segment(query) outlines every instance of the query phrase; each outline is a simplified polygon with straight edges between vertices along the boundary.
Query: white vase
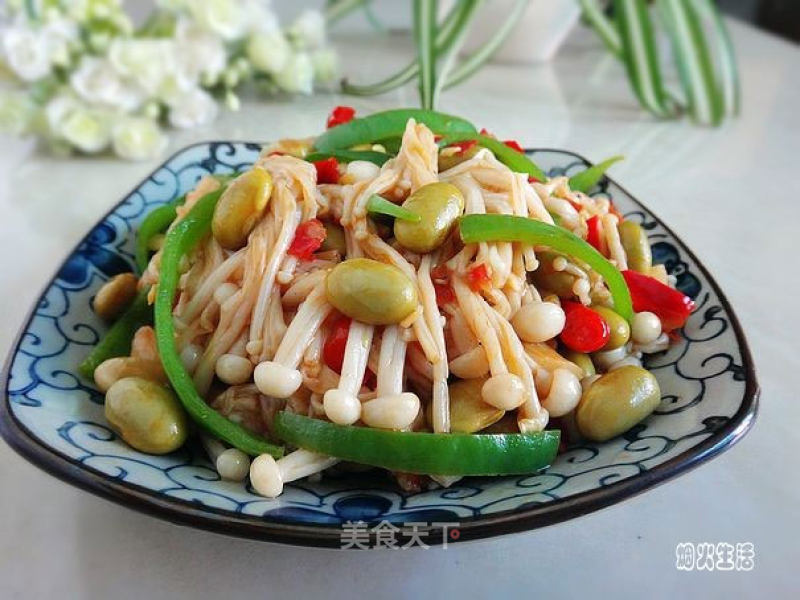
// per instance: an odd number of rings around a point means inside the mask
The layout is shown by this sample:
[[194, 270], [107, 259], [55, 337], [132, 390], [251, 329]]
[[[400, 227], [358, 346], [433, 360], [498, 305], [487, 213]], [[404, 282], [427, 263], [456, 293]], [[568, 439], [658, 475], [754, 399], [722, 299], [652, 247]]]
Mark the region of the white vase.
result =
[[[493, 61], [504, 62], [527, 63], [546, 62], [552, 58], [580, 17], [581, 10], [577, 0], [531, 0], [509, 36], [493, 57]], [[515, 0], [488, 0], [479, 10], [472, 22], [470, 31], [462, 51], [467, 53], [479, 47], [490, 38], [506, 19]], [[446, 0], [440, 3], [442, 14], [446, 14], [458, 0]]]

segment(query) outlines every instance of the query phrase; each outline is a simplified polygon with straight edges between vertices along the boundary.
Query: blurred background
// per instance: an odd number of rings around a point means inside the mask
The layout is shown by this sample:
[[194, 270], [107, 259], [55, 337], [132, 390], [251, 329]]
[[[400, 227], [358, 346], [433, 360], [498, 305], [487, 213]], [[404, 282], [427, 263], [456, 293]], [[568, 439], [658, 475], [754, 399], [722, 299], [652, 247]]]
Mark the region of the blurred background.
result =
[[763, 29], [795, 41], [800, 41], [800, 3], [796, 0], [720, 0], [719, 5], [727, 14], [755, 25]]

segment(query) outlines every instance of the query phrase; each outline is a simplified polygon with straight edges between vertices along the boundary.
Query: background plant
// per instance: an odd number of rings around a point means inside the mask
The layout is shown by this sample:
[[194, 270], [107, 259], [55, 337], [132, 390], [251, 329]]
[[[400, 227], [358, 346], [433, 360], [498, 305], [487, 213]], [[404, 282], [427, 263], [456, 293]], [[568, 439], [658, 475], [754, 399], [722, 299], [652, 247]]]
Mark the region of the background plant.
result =
[[262, 92], [311, 94], [314, 83], [333, 79], [337, 61], [326, 40], [325, 17], [318, 11], [305, 11], [287, 28], [281, 28], [267, 0], [161, 0], [143, 24], [136, 28], [118, 0], [12, 0], [5, 5], [0, 35], [0, 74], [5, 84], [0, 94], [0, 128], [19, 135], [34, 134], [55, 150], [66, 152], [99, 153], [111, 147], [118, 156], [139, 160], [159, 153], [166, 145], [165, 127], [186, 128], [206, 124], [215, 119], [221, 103], [235, 111], [240, 104], [238, 92], [246, 83], [254, 83]]
[[[624, 64], [631, 87], [643, 108], [662, 118], [674, 118], [686, 113], [698, 124], [716, 125], [739, 110], [739, 85], [733, 48], [724, 22], [713, 0], [613, 0], [603, 3], [593, 0], [574, 0], [580, 3], [585, 19], [601, 38], [608, 50]], [[515, 0], [503, 23], [489, 40], [465, 57], [459, 58], [459, 51], [484, 0], [458, 0], [442, 21], [437, 21], [437, 0], [414, 0], [412, 4], [416, 59], [403, 69], [381, 81], [370, 85], [356, 85], [346, 80], [342, 83], [343, 91], [356, 95], [370, 95], [383, 93], [417, 79], [423, 108], [434, 108], [440, 91], [463, 82], [479, 70], [502, 45], [528, 6], [529, 0]], [[339, 0], [329, 4], [328, 11], [337, 17], [351, 9], [365, 4], [365, 0]], [[665, 62], [659, 52], [658, 35], [662, 35], [669, 40], [671, 62]], [[678, 85], [670, 87], [664, 68], [676, 70]], [[609, 6], [610, 17], [604, 9], [605, 4]]]

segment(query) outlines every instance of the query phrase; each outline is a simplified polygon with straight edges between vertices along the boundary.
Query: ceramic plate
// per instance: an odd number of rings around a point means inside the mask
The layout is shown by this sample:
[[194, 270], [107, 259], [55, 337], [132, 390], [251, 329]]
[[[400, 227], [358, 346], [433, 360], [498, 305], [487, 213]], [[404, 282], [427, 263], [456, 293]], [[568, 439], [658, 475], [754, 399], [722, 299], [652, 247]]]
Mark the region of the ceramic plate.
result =
[[[258, 496], [245, 484], [221, 481], [196, 444], [164, 457], [150, 456], [131, 450], [108, 427], [103, 416], [102, 396], [75, 369], [105, 329], [90, 308], [92, 297], [108, 277], [133, 268], [134, 233], [148, 211], [186, 192], [204, 174], [230, 172], [250, 165], [260, 152], [258, 143], [223, 142], [198, 144], [180, 151], [137, 187], [97, 224], [60, 266], [26, 321], [6, 363], [0, 424], [4, 438], [27, 459], [65, 481], [129, 507], [183, 524], [244, 537], [299, 544], [340, 547], [345, 524], [360, 521], [370, 524], [419, 522], [429, 544], [442, 542], [434, 523], [457, 523], [461, 541], [540, 527], [582, 515], [625, 499], [676, 476], [715, 456], [741, 438], [755, 420], [758, 390], [751, 357], [737, 319], [717, 284], [690, 250], [647, 209], [612, 181], [604, 181], [600, 192], [609, 195], [626, 217], [643, 224], [653, 245], [654, 258], [676, 276], [679, 289], [695, 299], [697, 307], [679, 339], [667, 352], [650, 357], [646, 366], [656, 374], [664, 397], [655, 414], [622, 436], [602, 444], [588, 443], [570, 448], [543, 474], [521, 477], [464, 479], [450, 488], [404, 494], [385, 476], [365, 474], [290, 484], [282, 496], [272, 501]], [[552, 150], [533, 150], [533, 158], [552, 175], [577, 172], [589, 163], [574, 153]]]

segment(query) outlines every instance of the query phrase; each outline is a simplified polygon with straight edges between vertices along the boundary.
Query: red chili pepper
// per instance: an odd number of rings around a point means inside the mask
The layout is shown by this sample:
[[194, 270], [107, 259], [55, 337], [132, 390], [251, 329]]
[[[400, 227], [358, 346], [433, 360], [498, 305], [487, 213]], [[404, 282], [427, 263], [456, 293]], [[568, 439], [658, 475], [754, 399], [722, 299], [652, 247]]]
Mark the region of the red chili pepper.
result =
[[459, 153], [463, 153], [469, 150], [478, 144], [476, 140], [465, 140], [461, 141], [452, 143], [449, 147], [455, 147], [459, 148]]
[[693, 300], [679, 291], [668, 286], [653, 278], [631, 270], [627, 270], [622, 272], [630, 291], [634, 310], [638, 312], [649, 311], [657, 315], [661, 321], [663, 330], [668, 331], [683, 327], [696, 305]]
[[600, 229], [600, 217], [596, 215], [587, 220], [588, 233], [587, 234], [587, 242], [600, 252], [602, 253], [602, 243]]
[[449, 284], [444, 284], [434, 283], [434, 288], [436, 297], [437, 305], [441, 307], [454, 302], [456, 298], [454, 291]]
[[565, 200], [578, 212], [579, 212], [583, 209], [582, 205], [576, 202], [569, 199]]
[[326, 236], [326, 231], [323, 224], [317, 219], [311, 219], [300, 224], [297, 229], [293, 239], [288, 250], [288, 254], [292, 255], [302, 260], [311, 260], [313, 252], [319, 249]]
[[314, 165], [317, 172], [317, 184], [330, 183], [337, 183], [339, 179], [338, 162], [336, 158], [331, 157], [323, 160], [313, 162]]
[[505, 145], [522, 154], [524, 154], [524, 150], [522, 146], [515, 140], [506, 140], [502, 142]]
[[450, 272], [446, 264], [440, 264], [430, 270], [430, 276], [434, 281], [448, 279], [450, 275]]
[[333, 323], [329, 334], [323, 345], [322, 356], [326, 365], [337, 373], [341, 373], [349, 330], [350, 329], [351, 319], [345, 316], [339, 316]]
[[350, 121], [355, 117], [355, 109], [348, 106], [336, 106], [328, 117], [327, 122], [327, 128], [331, 128]]
[[529, 176], [528, 178], [528, 182], [531, 183], [541, 183], [541, 181], [537, 178], [533, 176]]
[[482, 263], [481, 264], [474, 266], [467, 271], [466, 279], [469, 286], [473, 291], [478, 292], [489, 287], [491, 280], [486, 265]]
[[566, 323], [560, 335], [560, 339], [568, 348], [577, 352], [589, 353], [599, 350], [605, 346], [610, 336], [610, 328], [600, 314], [577, 302], [569, 301], [561, 301], [566, 317]]
[[494, 135], [485, 128], [482, 128], [479, 133], [481, 134], [479, 135], [483, 135], [491, 137], [495, 137]]

